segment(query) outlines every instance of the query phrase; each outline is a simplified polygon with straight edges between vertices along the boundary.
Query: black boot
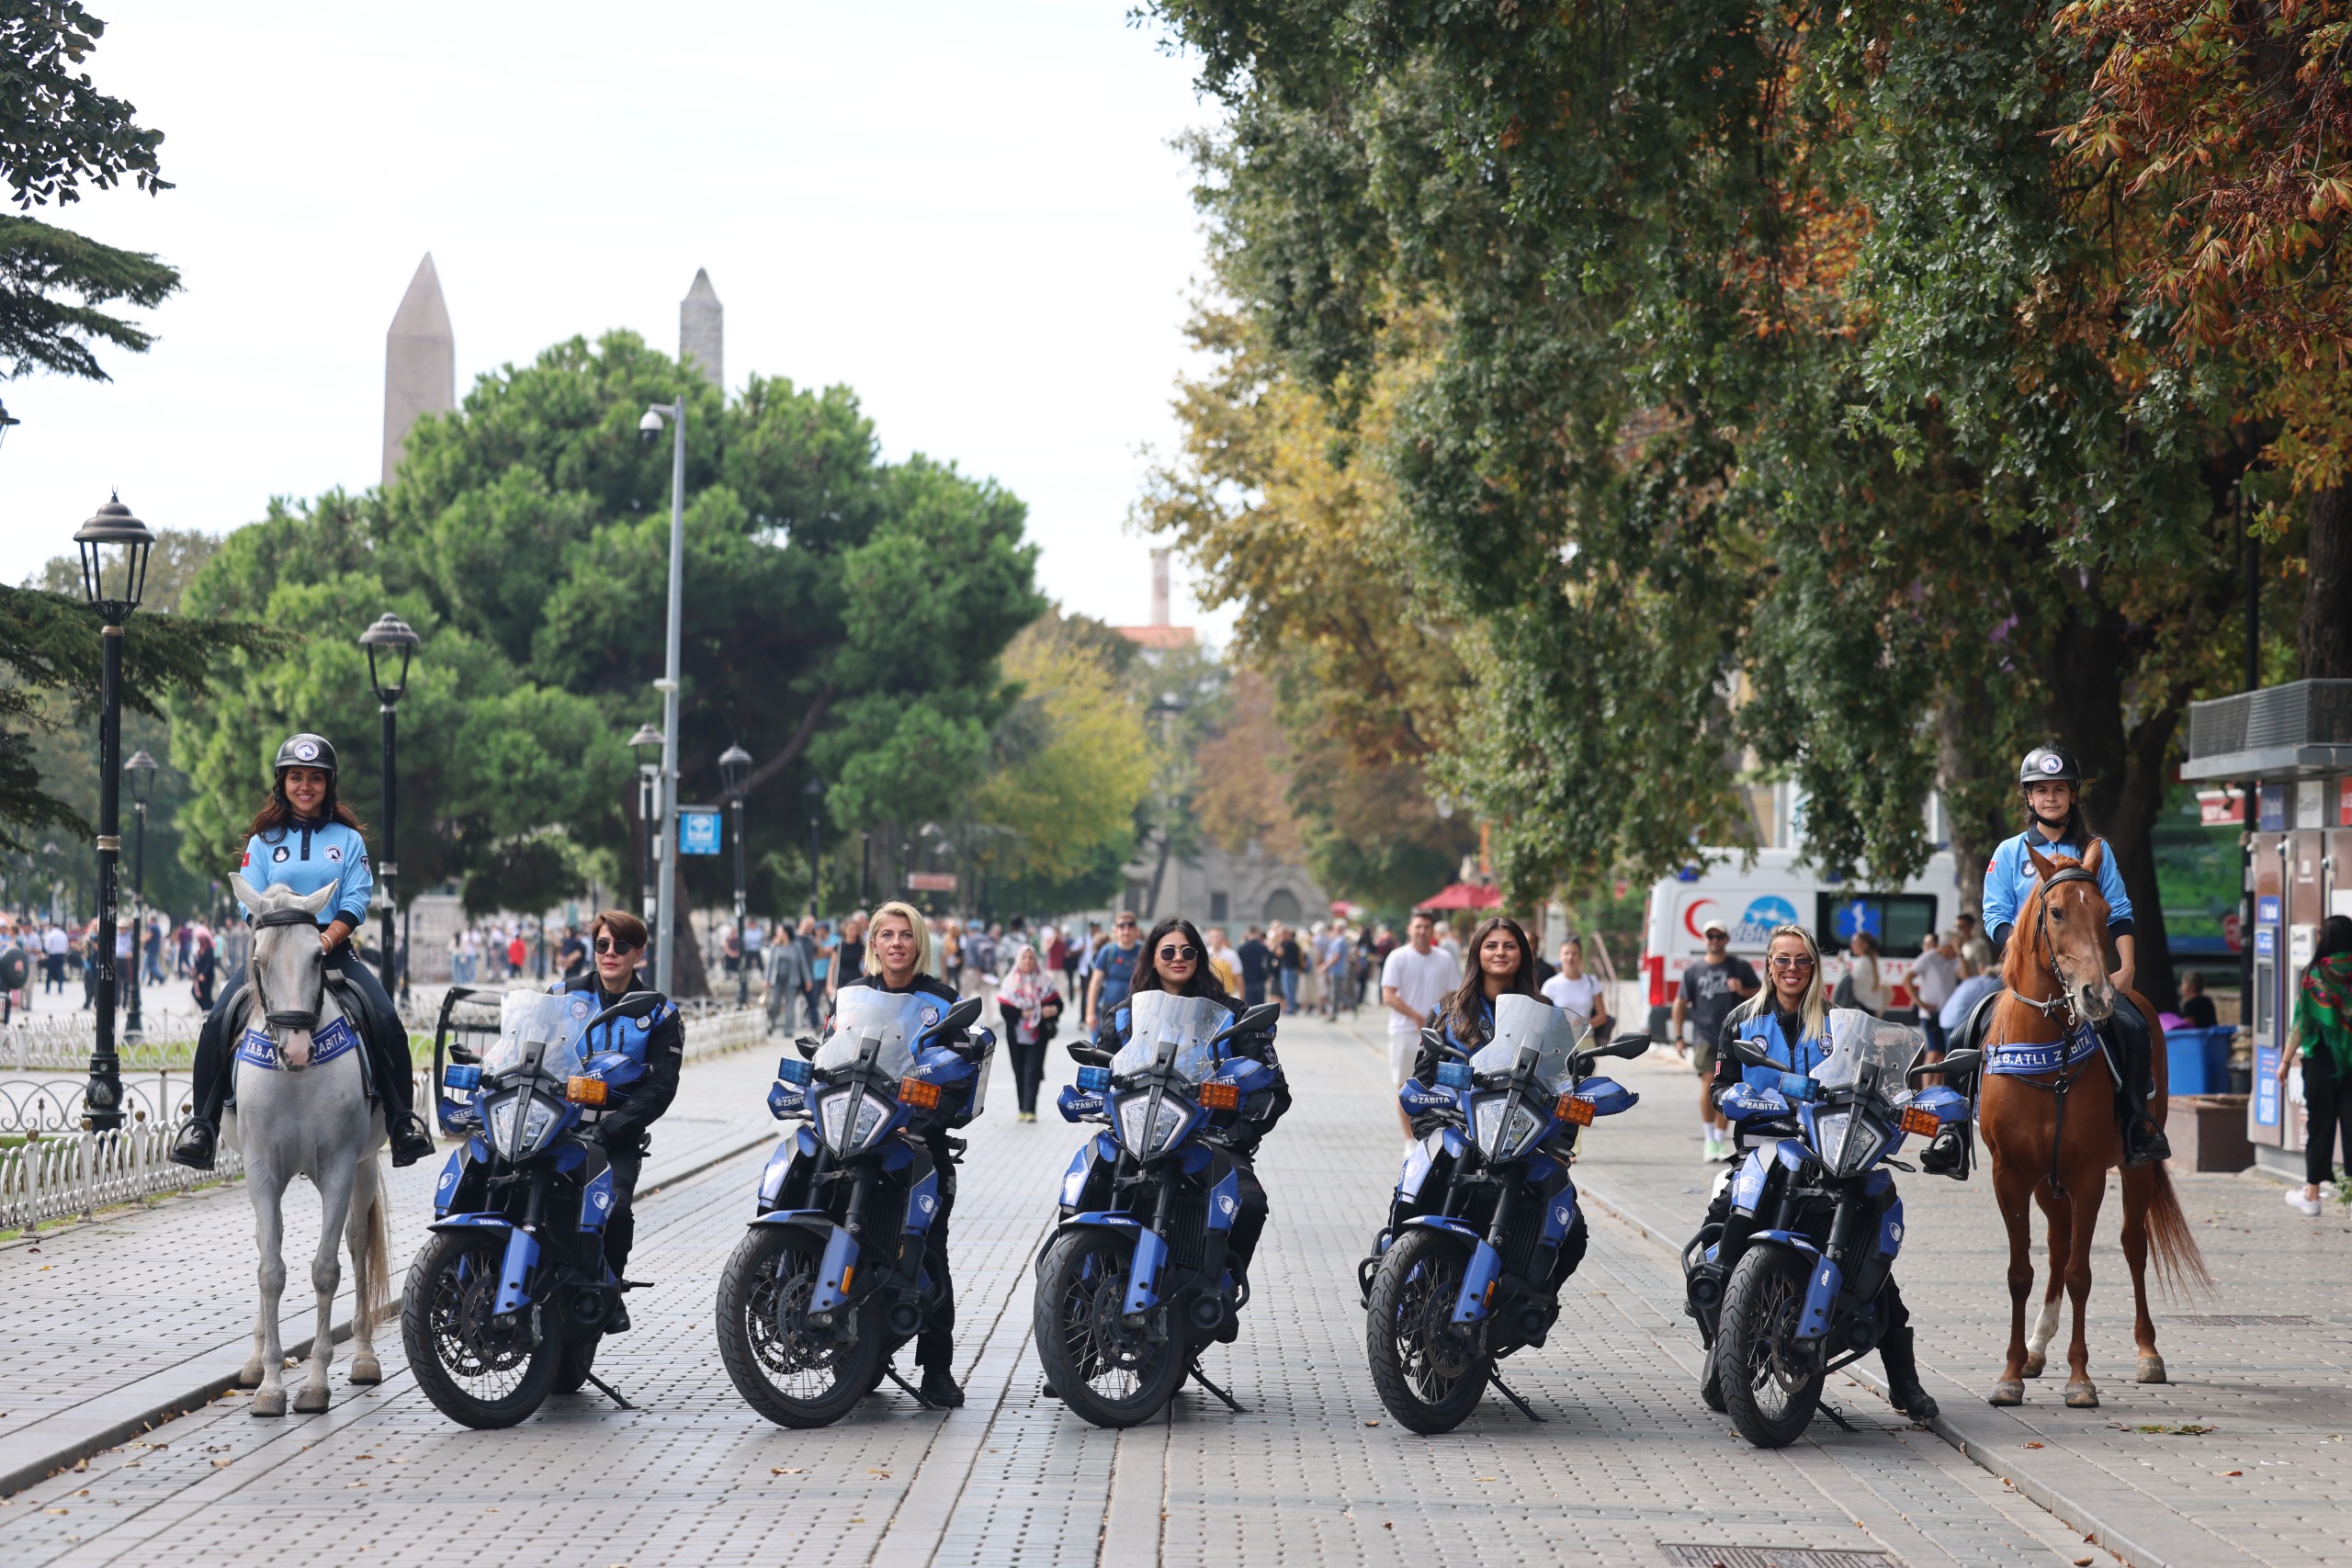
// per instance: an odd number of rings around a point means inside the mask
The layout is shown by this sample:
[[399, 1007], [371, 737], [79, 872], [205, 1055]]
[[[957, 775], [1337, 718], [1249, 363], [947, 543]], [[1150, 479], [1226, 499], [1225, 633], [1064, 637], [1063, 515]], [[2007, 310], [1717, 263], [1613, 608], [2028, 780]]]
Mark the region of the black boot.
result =
[[1920, 1156], [1921, 1168], [1930, 1174], [1951, 1175], [1965, 1169], [1967, 1132], [1962, 1123], [1950, 1123], [1937, 1133]]
[[200, 1171], [209, 1171], [214, 1168], [216, 1158], [217, 1131], [213, 1124], [192, 1116], [179, 1133], [168, 1156], [173, 1161]]
[[1907, 1323], [1889, 1332], [1878, 1348], [1888, 1382], [1890, 1403], [1916, 1423], [1926, 1426], [1939, 1415], [1938, 1403], [1926, 1392], [1917, 1376], [1913, 1331]]
[[2172, 1152], [2166, 1135], [2143, 1108], [2131, 1115], [2123, 1131], [2124, 1164], [2128, 1167], [2137, 1167], [2169, 1159]]
[[412, 1111], [404, 1111], [394, 1109], [388, 1117], [388, 1133], [393, 1166], [406, 1168], [435, 1153], [435, 1145], [420, 1119]]
[[922, 1397], [932, 1405], [951, 1409], [961, 1407], [965, 1403], [965, 1393], [944, 1364], [934, 1363], [925, 1366], [919, 1387]]

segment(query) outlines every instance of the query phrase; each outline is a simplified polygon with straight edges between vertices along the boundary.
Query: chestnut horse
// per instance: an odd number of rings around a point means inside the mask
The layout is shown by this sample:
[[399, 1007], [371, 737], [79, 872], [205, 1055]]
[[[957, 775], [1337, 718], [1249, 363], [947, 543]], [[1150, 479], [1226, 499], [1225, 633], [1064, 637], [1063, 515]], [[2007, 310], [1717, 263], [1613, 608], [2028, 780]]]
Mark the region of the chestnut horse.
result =
[[[2007, 1229], [2012, 1322], [2007, 1361], [1989, 1401], [1998, 1406], [2022, 1404], [2024, 1378], [2041, 1376], [2057, 1321], [2061, 1286], [2071, 1295], [2074, 1312], [2065, 1404], [2096, 1408], [2099, 1397], [2088, 1373], [2085, 1327], [2091, 1244], [2109, 1171], [2122, 1162], [2117, 1085], [2104, 1053], [2096, 1049], [2068, 1065], [2065, 1043], [2112, 1016], [2118, 993], [2105, 961], [2109, 908], [2099, 893], [2098, 874], [2106, 846], [2095, 839], [2083, 861], [2028, 851], [2040, 877], [2007, 942], [2001, 994], [1984, 1041], [1987, 1070], [2004, 1047], [2054, 1046], [2055, 1070], [1983, 1075], [1979, 1117], [1999, 1208]], [[2132, 1275], [2135, 1304], [2136, 1382], [2161, 1384], [2166, 1377], [2148, 1307], [2145, 1272], [2151, 1241], [2166, 1284], [2181, 1280], [2211, 1282], [2164, 1165], [2157, 1162], [2120, 1169], [2124, 1217], [2120, 1240]], [[2024, 1322], [2032, 1281], [2029, 1200], [2041, 1206], [2049, 1230], [2050, 1277], [2030, 1349]], [[2135, 992], [2125, 992], [2150, 1030], [2155, 1089], [2147, 1111], [2161, 1127], [2166, 1117], [2165, 1040], [2154, 1008]]]

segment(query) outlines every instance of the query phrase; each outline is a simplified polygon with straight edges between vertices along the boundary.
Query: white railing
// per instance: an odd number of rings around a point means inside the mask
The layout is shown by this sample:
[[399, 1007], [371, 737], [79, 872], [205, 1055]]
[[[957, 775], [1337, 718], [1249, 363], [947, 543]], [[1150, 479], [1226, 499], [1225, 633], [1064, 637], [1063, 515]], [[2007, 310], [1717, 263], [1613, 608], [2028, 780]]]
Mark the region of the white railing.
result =
[[767, 1038], [767, 1021], [763, 1009], [727, 1007], [687, 1012], [684, 1022], [684, 1060], [691, 1062], [759, 1044]]
[[101, 1208], [132, 1202], [243, 1174], [237, 1151], [221, 1148], [214, 1172], [198, 1172], [168, 1160], [174, 1128], [147, 1122], [109, 1134], [39, 1134], [0, 1151], [0, 1232], [24, 1229], [47, 1221], [90, 1214]]
[[[86, 1070], [95, 1043], [95, 1019], [77, 1014], [20, 1015], [0, 1031], [0, 1071]], [[141, 1040], [128, 1043], [118, 1037], [117, 1055], [123, 1072], [185, 1069], [190, 1065], [203, 1015], [189, 1012], [144, 1015]]]

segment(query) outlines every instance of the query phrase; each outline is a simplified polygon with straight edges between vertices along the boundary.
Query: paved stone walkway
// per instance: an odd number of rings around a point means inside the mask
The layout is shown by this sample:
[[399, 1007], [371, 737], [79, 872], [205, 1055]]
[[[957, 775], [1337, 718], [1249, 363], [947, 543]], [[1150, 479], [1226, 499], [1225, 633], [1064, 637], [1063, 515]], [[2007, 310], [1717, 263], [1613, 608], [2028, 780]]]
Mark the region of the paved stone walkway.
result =
[[[1275, 1206], [1241, 1340], [1207, 1362], [1250, 1409], [1236, 1416], [1195, 1391], [1181, 1393], [1165, 1421], [1121, 1434], [1094, 1430], [1043, 1397], [1028, 1336], [1032, 1258], [1050, 1223], [1055, 1180], [1081, 1134], [1057, 1120], [1015, 1124], [1009, 1080], [974, 1133], [955, 1223], [966, 1409], [942, 1417], [886, 1393], [824, 1432], [772, 1427], [741, 1404], [718, 1360], [710, 1319], [717, 1274], [751, 1211], [759, 1152], [678, 1183], [645, 1205], [634, 1272], [659, 1282], [632, 1301], [637, 1330], [608, 1344], [599, 1370], [642, 1408], [625, 1413], [592, 1395], [559, 1399], [521, 1428], [477, 1434], [448, 1424], [417, 1393], [392, 1342], [380, 1388], [348, 1390], [325, 1416], [254, 1421], [235, 1393], [16, 1496], [0, 1513], [0, 1564], [92, 1564], [132, 1561], [356, 1562], [1053, 1564], [1203, 1563], [1663, 1564], [1663, 1543], [1740, 1544], [1864, 1552], [1860, 1564], [2047, 1564], [2115, 1561], [1858, 1388], [1837, 1395], [1855, 1431], [1819, 1422], [1808, 1439], [1777, 1455], [1749, 1450], [1696, 1399], [1697, 1337], [1680, 1317], [1658, 1247], [1629, 1224], [1597, 1215], [1591, 1250], [1551, 1347], [1512, 1359], [1510, 1380], [1548, 1420], [1532, 1427], [1496, 1398], [1448, 1438], [1419, 1438], [1388, 1420], [1371, 1388], [1352, 1268], [1385, 1206], [1399, 1154], [1383, 1058], [1345, 1032], [1304, 1020], [1284, 1029], [1283, 1053], [1299, 1100], [1261, 1161]], [[1609, 1130], [1627, 1145], [1649, 1145], [1672, 1122], [1660, 1122]]]

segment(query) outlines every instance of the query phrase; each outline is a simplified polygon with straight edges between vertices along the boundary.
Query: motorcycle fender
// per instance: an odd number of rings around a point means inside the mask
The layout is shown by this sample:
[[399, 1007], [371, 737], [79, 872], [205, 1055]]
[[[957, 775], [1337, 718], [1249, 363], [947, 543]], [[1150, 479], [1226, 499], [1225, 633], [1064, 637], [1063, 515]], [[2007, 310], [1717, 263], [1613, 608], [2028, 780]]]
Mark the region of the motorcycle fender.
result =
[[1468, 1240], [1483, 1244], [1480, 1233], [1465, 1223], [1451, 1216], [1432, 1214], [1413, 1217], [1405, 1222], [1407, 1225], [1442, 1230]]
[[1775, 1242], [1799, 1249], [1810, 1257], [1818, 1257], [1819, 1249], [1810, 1238], [1799, 1232], [1784, 1230], [1759, 1230], [1750, 1234], [1750, 1244]]
[[468, 1162], [469, 1149], [462, 1145], [452, 1153], [437, 1180], [435, 1196], [435, 1219], [445, 1219], [455, 1201]]
[[1502, 1259], [1498, 1251], [1480, 1238], [1466, 1269], [1463, 1284], [1452, 1318], [1453, 1325], [1474, 1324], [1487, 1318], [1491, 1297], [1501, 1274]]
[[511, 1229], [513, 1223], [503, 1214], [492, 1213], [477, 1213], [445, 1216], [426, 1227], [431, 1231], [450, 1231], [464, 1228], [488, 1228]]
[[582, 1191], [580, 1227], [582, 1231], [600, 1234], [605, 1231], [613, 1209], [615, 1198], [611, 1171], [608, 1167], [589, 1180]]
[[1168, 1244], [1154, 1230], [1139, 1225], [1136, 1229], [1136, 1243], [1123, 1310], [1128, 1316], [1147, 1312], [1159, 1303], [1158, 1282], [1169, 1255]]
[[861, 1254], [856, 1237], [844, 1227], [833, 1226], [820, 1267], [818, 1282], [812, 1292], [808, 1311], [811, 1314], [834, 1312], [843, 1304]]
[[536, 1238], [523, 1229], [510, 1227], [503, 1266], [499, 1291], [494, 1310], [501, 1314], [519, 1311], [528, 1301], [525, 1284], [530, 1271], [538, 1259], [540, 1249]]
[[1831, 1326], [1838, 1294], [1842, 1283], [1842, 1271], [1837, 1262], [1828, 1258], [1817, 1257], [1814, 1259], [1804, 1304], [1792, 1337], [1800, 1341], [1819, 1339], [1827, 1334]]

